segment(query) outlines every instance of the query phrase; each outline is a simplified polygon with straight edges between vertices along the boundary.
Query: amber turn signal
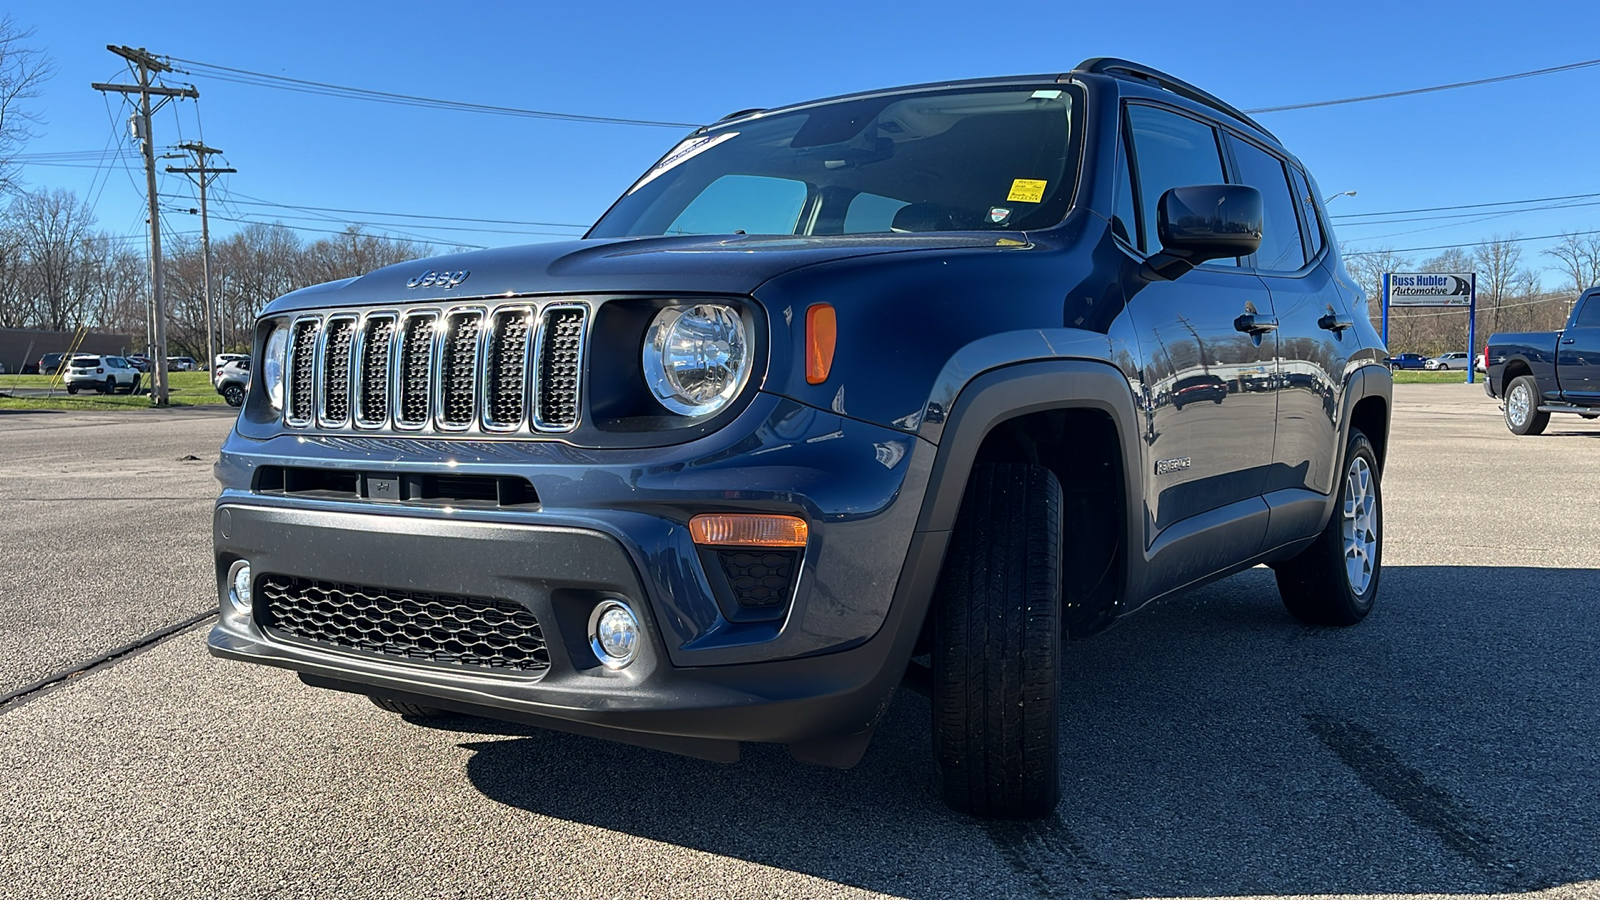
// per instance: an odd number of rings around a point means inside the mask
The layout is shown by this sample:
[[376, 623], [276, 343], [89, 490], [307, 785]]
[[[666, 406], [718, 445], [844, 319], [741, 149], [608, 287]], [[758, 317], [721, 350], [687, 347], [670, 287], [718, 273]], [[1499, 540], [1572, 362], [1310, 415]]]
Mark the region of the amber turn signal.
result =
[[758, 514], [702, 514], [692, 518], [689, 523], [690, 532], [694, 543], [702, 545], [762, 547], [805, 547], [809, 528], [804, 520], [794, 516]]
[[825, 381], [829, 375], [836, 345], [837, 329], [836, 312], [830, 304], [814, 304], [808, 308], [806, 315], [806, 381], [811, 384], [819, 384]]

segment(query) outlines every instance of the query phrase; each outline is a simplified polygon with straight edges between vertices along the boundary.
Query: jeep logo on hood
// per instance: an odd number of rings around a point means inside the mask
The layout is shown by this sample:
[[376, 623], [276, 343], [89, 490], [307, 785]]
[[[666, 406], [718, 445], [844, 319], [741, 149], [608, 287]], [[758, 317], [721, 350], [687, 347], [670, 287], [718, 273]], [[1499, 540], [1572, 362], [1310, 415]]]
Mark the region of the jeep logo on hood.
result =
[[463, 282], [470, 274], [469, 270], [447, 271], [429, 271], [406, 282], [406, 288], [416, 288], [434, 286], [439, 286], [447, 290], [456, 286]]

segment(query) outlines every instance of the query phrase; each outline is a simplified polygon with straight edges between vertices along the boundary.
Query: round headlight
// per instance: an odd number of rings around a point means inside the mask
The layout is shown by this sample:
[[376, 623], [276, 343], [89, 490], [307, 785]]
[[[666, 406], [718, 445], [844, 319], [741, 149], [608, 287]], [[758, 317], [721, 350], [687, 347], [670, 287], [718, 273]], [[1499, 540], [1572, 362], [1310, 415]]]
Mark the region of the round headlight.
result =
[[740, 391], [750, 372], [749, 342], [744, 321], [736, 309], [722, 304], [700, 304], [692, 306], [667, 308], [657, 314], [647, 333], [643, 353], [643, 366], [647, 381], [656, 399], [672, 412], [687, 416], [703, 416], [721, 409]]
[[263, 381], [271, 406], [275, 412], [282, 412], [286, 363], [286, 353], [291, 329], [285, 325], [276, 325], [268, 336], [260, 368], [262, 373]]

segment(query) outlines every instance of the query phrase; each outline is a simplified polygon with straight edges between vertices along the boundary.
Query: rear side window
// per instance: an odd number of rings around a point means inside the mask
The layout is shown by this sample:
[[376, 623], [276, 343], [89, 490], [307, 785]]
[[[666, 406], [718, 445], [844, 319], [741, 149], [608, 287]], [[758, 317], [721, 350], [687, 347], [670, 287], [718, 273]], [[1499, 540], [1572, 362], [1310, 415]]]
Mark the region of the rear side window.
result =
[[127, 363], [122, 358], [116, 357], [105, 357], [106, 365], [113, 367], [122, 368], [126, 367]]
[[1306, 177], [1298, 168], [1290, 166], [1291, 181], [1295, 194], [1295, 198], [1302, 212], [1302, 216], [1308, 238], [1307, 253], [1308, 258], [1315, 258], [1321, 251], [1324, 244], [1323, 231], [1315, 195]]
[[808, 193], [806, 183], [796, 180], [766, 176], [724, 175], [709, 185], [686, 207], [666, 230], [665, 234], [728, 234], [738, 232], [749, 234], [793, 234]]
[[1575, 327], [1600, 327], [1600, 294], [1589, 298], [1584, 304], [1575, 322]]
[[1306, 258], [1295, 201], [1290, 191], [1283, 161], [1253, 144], [1230, 135], [1226, 136], [1238, 167], [1239, 181], [1260, 191], [1263, 201], [1263, 230], [1261, 243], [1256, 255], [1256, 268], [1267, 271], [1292, 272], [1304, 267]]
[[[1139, 215], [1140, 249], [1147, 253], [1157, 252], [1161, 246], [1157, 228], [1157, 210], [1161, 196], [1168, 190], [1179, 187], [1227, 183], [1215, 129], [1209, 124], [1169, 111], [1139, 104], [1130, 104], [1127, 109], [1127, 119], [1132, 147], [1136, 202]], [[1228, 259], [1207, 264], [1232, 264]]]

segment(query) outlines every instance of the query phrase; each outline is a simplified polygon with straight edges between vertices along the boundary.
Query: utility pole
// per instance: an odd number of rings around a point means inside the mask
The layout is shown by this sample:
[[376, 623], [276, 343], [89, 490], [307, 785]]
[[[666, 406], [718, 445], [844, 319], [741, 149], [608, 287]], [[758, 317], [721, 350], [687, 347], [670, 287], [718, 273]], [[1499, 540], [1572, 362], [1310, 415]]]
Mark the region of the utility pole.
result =
[[214, 168], [206, 166], [207, 156], [223, 152], [206, 146], [201, 142], [187, 142], [178, 144], [178, 149], [195, 154], [197, 165], [190, 167], [166, 167], [168, 173], [180, 173], [190, 177], [199, 186], [199, 210], [202, 222], [203, 272], [204, 287], [203, 291], [206, 325], [207, 353], [206, 362], [207, 370], [214, 374], [218, 349], [215, 344], [211, 287], [209, 236], [207, 206], [207, 187], [218, 175], [237, 172], [234, 168]]
[[[150, 239], [150, 264], [152, 289], [153, 327], [151, 406], [163, 407], [169, 404], [166, 352], [166, 315], [161, 258], [160, 227], [151, 114], [174, 97], [198, 99], [198, 92], [193, 88], [174, 88], [155, 86], [151, 81], [155, 75], [172, 69], [142, 48], [107, 45], [109, 51], [127, 60], [135, 69], [138, 83], [134, 85], [92, 83], [91, 87], [98, 91], [140, 95], [140, 102], [135, 136], [141, 140], [146, 172]], [[150, 99], [152, 95], [162, 98], [153, 108]]]

